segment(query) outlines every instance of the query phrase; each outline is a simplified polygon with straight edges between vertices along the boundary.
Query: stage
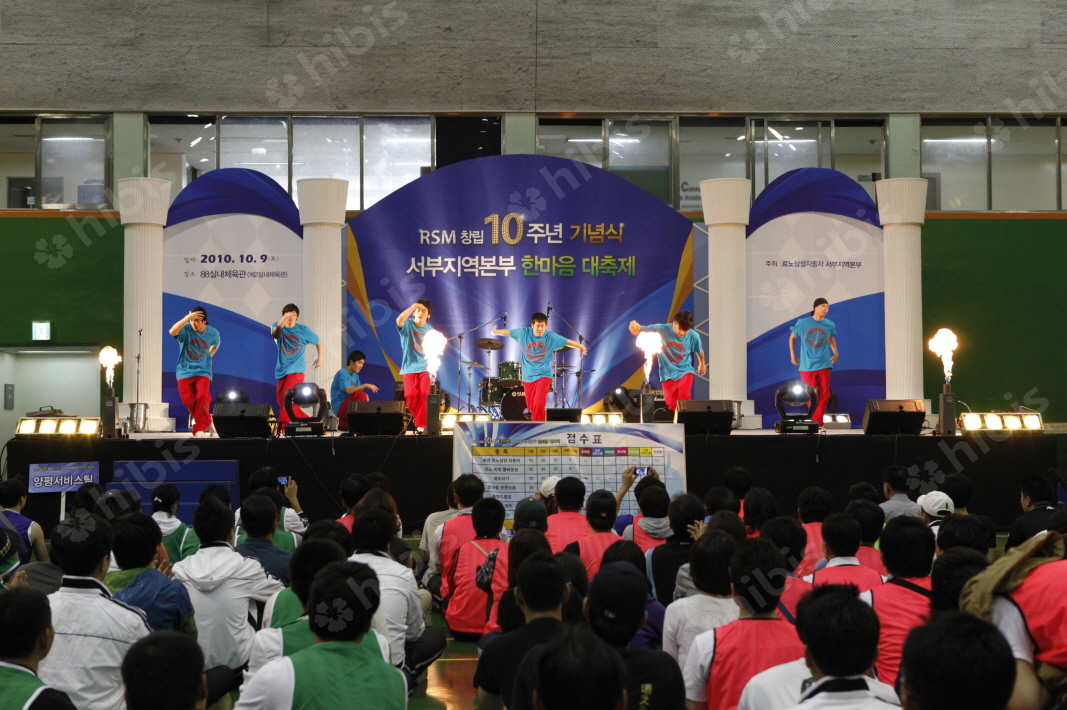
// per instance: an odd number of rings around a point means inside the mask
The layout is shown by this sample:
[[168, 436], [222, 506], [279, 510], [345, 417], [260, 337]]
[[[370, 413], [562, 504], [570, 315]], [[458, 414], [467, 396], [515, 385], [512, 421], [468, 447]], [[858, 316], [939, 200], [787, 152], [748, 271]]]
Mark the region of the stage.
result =
[[[685, 445], [688, 490], [702, 497], [710, 487], [721, 484], [723, 471], [740, 464], [751, 472], [756, 485], [768, 488], [777, 496], [781, 514], [795, 514], [797, 496], [806, 486], [819, 485], [833, 493], [836, 509], [842, 509], [849, 485], [867, 480], [881, 490], [881, 471], [894, 463], [912, 468], [913, 496], [934, 489], [945, 473], [960, 471], [971, 478], [975, 488], [969, 511], [990, 516], [1000, 529], [1007, 529], [1019, 514], [1019, 482], [1029, 474], [1056, 475], [1058, 435], [1013, 436], [997, 442], [988, 437], [865, 436], [857, 429], [818, 435], [780, 435], [760, 430], [724, 436], [686, 436]], [[452, 437], [363, 437], [339, 436], [262, 439], [194, 439], [186, 435], [168, 434], [129, 439], [108, 439], [64, 437], [12, 438], [8, 443], [8, 475], [26, 477], [31, 463], [99, 462], [102, 482], [111, 482], [112, 465], [117, 461], [158, 461], [163, 463], [145, 475], [148, 486], [168, 480], [166, 475], [190, 461], [238, 460], [243, 496], [248, 476], [259, 467], [270, 464], [282, 474], [296, 477], [300, 502], [312, 521], [343, 515], [338, 493], [340, 481], [352, 473], [384, 472], [390, 478], [391, 492], [397, 501], [406, 534], [418, 534], [427, 515], [444, 507], [445, 490], [452, 476]], [[24, 512], [50, 529], [58, 520], [60, 501], [59, 493], [32, 494]]]

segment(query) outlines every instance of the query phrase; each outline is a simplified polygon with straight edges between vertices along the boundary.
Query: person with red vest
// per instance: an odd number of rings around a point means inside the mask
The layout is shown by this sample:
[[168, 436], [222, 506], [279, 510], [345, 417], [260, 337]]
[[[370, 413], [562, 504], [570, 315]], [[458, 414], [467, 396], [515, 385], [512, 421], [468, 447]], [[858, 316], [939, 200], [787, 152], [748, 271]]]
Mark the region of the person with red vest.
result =
[[896, 516], [888, 522], [881, 536], [881, 551], [883, 560], [890, 576], [886, 583], [861, 594], [860, 598], [871, 604], [880, 620], [879, 654], [875, 666], [879, 680], [890, 685], [895, 685], [901, 661], [903, 647], [908, 634], [912, 629], [925, 623], [929, 620], [932, 589], [930, 574], [935, 548], [934, 533], [918, 518], [910, 516]]
[[[584, 563], [590, 580], [594, 577], [601, 565], [603, 554], [608, 547], [620, 538], [612, 528], [616, 513], [616, 499], [608, 490], [597, 490], [590, 495], [586, 503], [586, 518], [588, 526], [592, 533], [566, 546], [564, 551], [577, 555]], [[557, 485], [557, 500], [559, 500], [559, 487], [563, 482]]]
[[589, 535], [590, 530], [585, 516], [580, 512], [585, 502], [585, 485], [578, 477], [568, 476], [561, 479], [556, 483], [554, 492], [556, 504], [559, 511], [548, 517], [548, 529], [545, 535], [550, 544], [553, 554], [560, 552], [569, 545]]
[[493, 498], [483, 498], [474, 505], [470, 516], [475, 534], [473, 539], [457, 547], [446, 562], [441, 591], [447, 603], [445, 607], [445, 622], [456, 640], [476, 642], [485, 632], [495, 607], [507, 589], [508, 571], [508, 544], [500, 538], [506, 514], [503, 504]]
[[731, 590], [735, 600], [741, 609], [739, 619], [701, 634], [693, 641], [683, 672], [686, 688], [686, 695], [690, 710], [736, 710], [745, 685], [753, 676], [774, 666], [794, 661], [803, 656], [805, 651], [794, 626], [776, 617], [776, 607], [784, 587], [783, 571], [787, 562], [778, 547], [768, 539], [746, 539], [740, 543], [730, 563]]
[[737, 498], [740, 504], [740, 508], [738, 514], [742, 521], [745, 519], [744, 506], [744, 502], [748, 493], [752, 488], [752, 481], [751, 476], [745, 468], [740, 466], [736, 466], [729, 469], [724, 473], [723, 482], [723, 486], [730, 490]]
[[765, 488], [755, 486], [745, 497], [742, 510], [746, 514], [743, 519], [749, 537], [756, 538], [760, 537], [762, 525], [767, 521], [778, 516], [778, 503], [773, 494]]
[[823, 557], [822, 538], [822, 523], [832, 511], [833, 501], [831, 494], [824, 489], [816, 487], [810, 487], [802, 491], [798, 499], [798, 508], [797, 515], [807, 534], [807, 544], [803, 558], [796, 571], [797, 577], [806, 577], [815, 571], [816, 565]]
[[813, 589], [812, 584], [797, 577], [795, 571], [806, 547], [806, 533], [799, 520], [791, 516], [781, 516], [770, 519], [764, 526], [761, 537], [770, 540], [784, 555], [786, 575], [784, 589], [778, 601], [776, 609], [778, 617], [794, 625], [799, 601]]
[[627, 539], [634, 541], [644, 553], [665, 543], [673, 534], [667, 512], [671, 502], [670, 496], [665, 489], [657, 486], [650, 486], [643, 491], [639, 499], [640, 513], [633, 517], [633, 523], [626, 527], [622, 536]]
[[828, 561], [825, 567], [803, 578], [816, 587], [827, 585], [854, 585], [861, 593], [881, 585], [883, 581], [882, 576], [873, 570], [861, 565], [855, 556], [860, 546], [860, 525], [855, 519], [844, 513], [833, 513], [822, 524], [822, 551]]
[[851, 502], [847, 505], [845, 512], [856, 520], [860, 527], [860, 545], [855, 556], [860, 564], [873, 570], [883, 577], [889, 576], [879, 552], [875, 547], [885, 525], [885, 512], [877, 503], [864, 499], [859, 499]]
[[475, 537], [473, 523], [471, 517], [473, 506], [483, 498], [485, 489], [482, 480], [473, 474], [463, 474], [454, 481], [453, 491], [459, 512], [450, 520], [438, 527], [430, 547], [429, 563], [434, 566], [441, 575], [445, 574], [448, 563], [452, 560], [455, 550]]

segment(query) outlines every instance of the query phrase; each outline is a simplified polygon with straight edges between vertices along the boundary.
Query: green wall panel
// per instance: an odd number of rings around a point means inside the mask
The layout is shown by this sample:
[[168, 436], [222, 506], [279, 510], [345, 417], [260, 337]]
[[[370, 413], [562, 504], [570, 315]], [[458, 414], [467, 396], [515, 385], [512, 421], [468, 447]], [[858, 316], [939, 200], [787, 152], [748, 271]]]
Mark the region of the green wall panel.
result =
[[[956, 333], [960, 343], [955, 355], [953, 389], [974, 411], [1005, 410], [1014, 403], [1041, 410], [1048, 421], [1067, 421], [1067, 327], [1063, 320], [1065, 272], [1067, 265], [1067, 219], [928, 219], [922, 231], [924, 347], [939, 327], [948, 327]], [[940, 360], [927, 350], [924, 354], [924, 387], [926, 396], [935, 400], [944, 381]]]

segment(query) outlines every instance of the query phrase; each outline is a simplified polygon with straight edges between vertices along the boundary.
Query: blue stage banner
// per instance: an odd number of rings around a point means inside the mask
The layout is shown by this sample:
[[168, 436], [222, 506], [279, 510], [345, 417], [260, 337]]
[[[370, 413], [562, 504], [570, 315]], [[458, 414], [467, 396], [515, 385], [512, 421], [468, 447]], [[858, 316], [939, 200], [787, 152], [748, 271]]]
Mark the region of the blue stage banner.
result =
[[74, 462], [72, 463], [44, 464], [30, 464], [28, 493], [73, 492], [86, 483], [100, 483], [99, 462]]
[[[620, 384], [635, 388], [643, 382], [642, 357], [626, 327], [631, 319], [647, 324], [667, 322], [678, 308], [692, 309], [692, 224], [662, 201], [620, 177], [583, 163], [539, 155], [506, 155], [466, 161], [436, 170], [396, 191], [350, 221], [347, 230], [347, 347], [362, 350], [368, 360], [360, 378], [392, 392], [393, 382], [400, 379], [401, 346], [394, 319], [417, 299], [427, 298], [434, 304], [430, 325], [450, 339], [486, 322], [490, 323], [461, 339], [450, 340], [437, 377], [455, 405], [468, 399], [467, 367], [459, 374], [459, 361], [476, 361], [491, 367], [494, 378], [501, 361], [520, 361], [519, 345], [503, 337], [504, 349], [489, 355], [474, 346], [475, 339], [494, 337], [490, 331], [500, 313], [508, 312], [508, 328], [527, 327], [534, 312], [546, 312], [552, 303], [548, 329], [577, 341], [577, 335], [564, 318], [589, 341], [590, 352], [584, 363], [583, 407], [599, 409], [604, 394]], [[558, 384], [569, 404], [576, 406], [578, 351], [569, 350], [559, 355], [556, 362], [573, 368]], [[478, 406], [478, 381], [488, 373], [475, 368], [470, 379], [471, 403]], [[562, 392], [549, 395], [548, 406], [563, 405]]]
[[839, 171], [817, 168], [802, 168], [785, 173], [770, 183], [756, 199], [751, 209], [747, 243], [748, 323], [748, 393], [768, 429], [778, 417], [774, 405], [775, 390], [785, 382], [799, 378], [799, 368], [790, 362], [788, 342], [791, 328], [799, 318], [810, 315], [815, 298], [825, 297], [831, 306], [827, 318], [835, 324], [840, 357], [832, 369], [831, 389], [837, 396], [836, 412], [849, 412], [855, 427], [862, 421], [866, 400], [885, 398], [885, 337], [883, 239], [877, 208], [861, 184]]
[[[484, 481], [487, 493], [504, 504], [510, 518], [516, 503], [535, 494], [540, 488], [542, 481], [550, 476], [577, 476], [585, 483], [587, 495], [595, 490], [610, 490], [613, 494], [619, 489], [622, 473], [631, 466], [644, 470], [654, 469], [672, 496], [686, 492], [686, 469], [684, 447], [684, 427], [680, 424], [641, 424], [595, 425], [568, 423], [514, 423], [510, 422], [482, 423], [461, 422], [454, 426], [453, 477], [473, 473]], [[638, 507], [633, 495], [628, 494], [623, 502], [618, 514], [636, 514]]]

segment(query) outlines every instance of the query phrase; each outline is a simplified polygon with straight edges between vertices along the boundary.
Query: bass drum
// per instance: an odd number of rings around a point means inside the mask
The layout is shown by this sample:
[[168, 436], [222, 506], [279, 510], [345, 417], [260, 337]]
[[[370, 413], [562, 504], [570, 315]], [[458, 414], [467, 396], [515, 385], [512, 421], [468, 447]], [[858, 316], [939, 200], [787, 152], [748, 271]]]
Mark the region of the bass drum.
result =
[[526, 406], [526, 400], [523, 386], [518, 386], [504, 390], [500, 405], [501, 413], [505, 421], [529, 421], [530, 415]]

